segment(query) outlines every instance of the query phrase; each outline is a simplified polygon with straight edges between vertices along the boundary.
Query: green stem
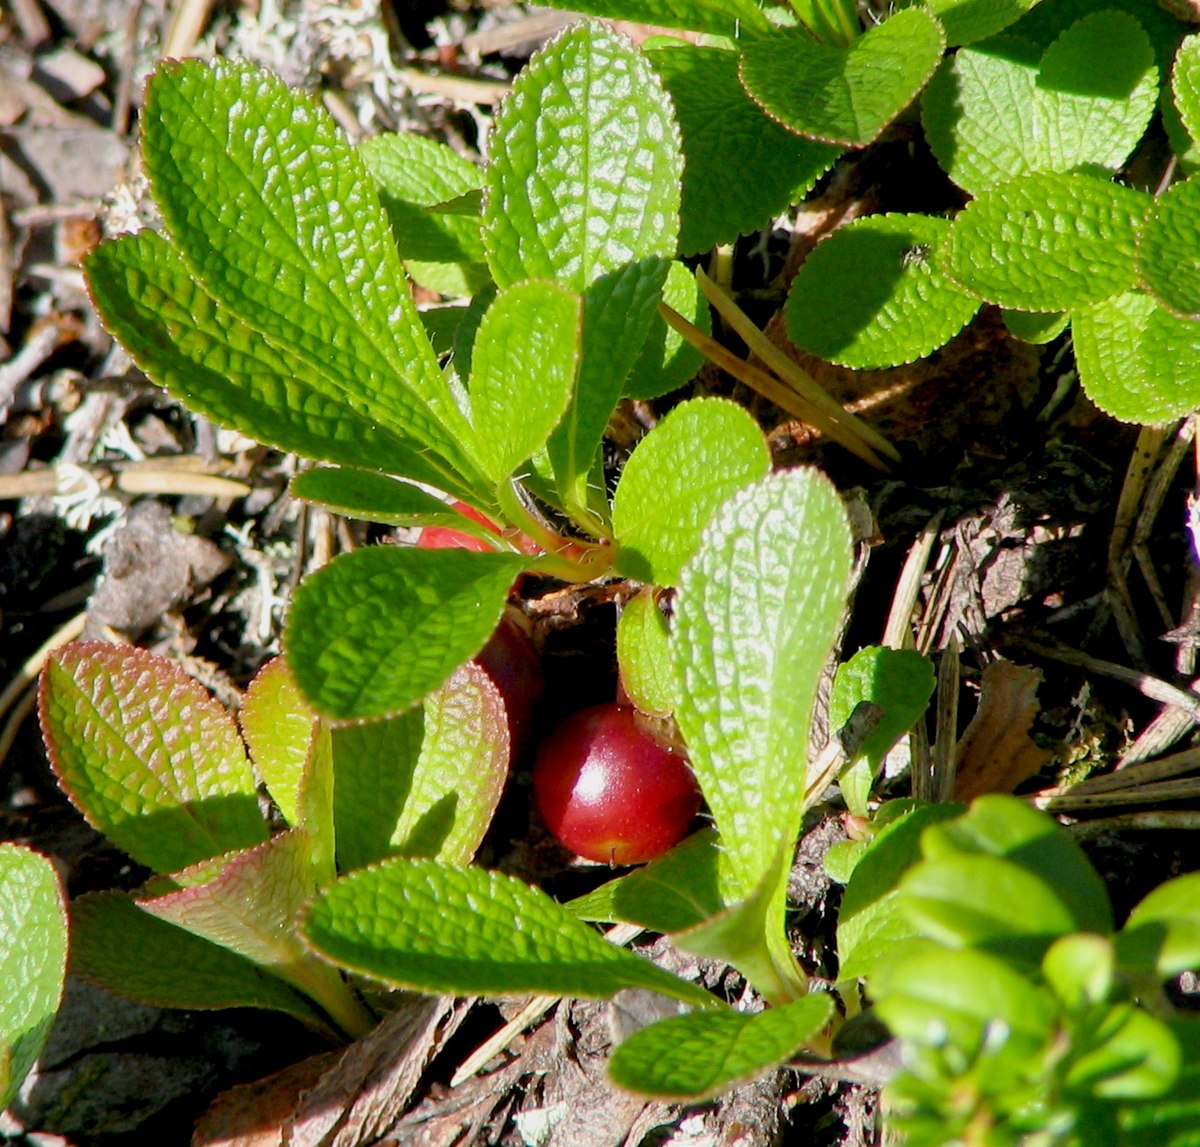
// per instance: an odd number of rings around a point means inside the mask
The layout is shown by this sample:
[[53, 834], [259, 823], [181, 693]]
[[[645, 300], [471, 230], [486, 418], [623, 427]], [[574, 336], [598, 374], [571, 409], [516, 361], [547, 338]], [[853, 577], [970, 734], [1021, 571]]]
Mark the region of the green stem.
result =
[[318, 962], [314, 957], [306, 957], [289, 967], [275, 969], [278, 975], [308, 996], [320, 1006], [347, 1036], [353, 1039], [362, 1038], [376, 1026], [377, 1019], [361, 1002], [334, 968]]
[[862, 34], [854, 0], [791, 0], [792, 7], [798, 18], [819, 41], [847, 48]]
[[557, 577], [570, 582], [587, 582], [604, 575], [612, 567], [613, 551], [611, 546], [563, 537], [546, 528], [526, 507], [516, 492], [512, 482], [503, 482], [496, 492], [505, 520], [539, 545], [546, 552], [532, 562], [532, 572]]

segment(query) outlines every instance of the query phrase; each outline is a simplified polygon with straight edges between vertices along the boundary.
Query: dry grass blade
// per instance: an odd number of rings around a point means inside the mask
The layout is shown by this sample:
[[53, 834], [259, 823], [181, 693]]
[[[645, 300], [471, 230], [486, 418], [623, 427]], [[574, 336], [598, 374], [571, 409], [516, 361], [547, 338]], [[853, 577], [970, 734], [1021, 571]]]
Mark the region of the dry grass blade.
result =
[[1195, 799], [1200, 797], [1200, 779], [1193, 778], [1184, 780], [1170, 780], [1112, 792], [1099, 792], [1080, 794], [1069, 792], [1058, 795], [1035, 794], [1031, 799], [1036, 808], [1052, 812], [1100, 809], [1138, 804], [1150, 804], [1171, 800]]
[[828, 392], [774, 345], [723, 290], [698, 267], [696, 273], [697, 281], [706, 299], [755, 354], [796, 393], [822, 411], [842, 429], [859, 437], [876, 451], [895, 462], [901, 461], [900, 454], [888, 440], [871, 426], [844, 409]]
[[742, 360], [666, 304], [659, 303], [659, 312], [667, 323], [716, 365], [786, 412], [805, 421], [877, 469], [886, 470], [887, 466], [869, 445], [840, 422], [829, 417], [827, 412], [796, 393], [771, 374]]

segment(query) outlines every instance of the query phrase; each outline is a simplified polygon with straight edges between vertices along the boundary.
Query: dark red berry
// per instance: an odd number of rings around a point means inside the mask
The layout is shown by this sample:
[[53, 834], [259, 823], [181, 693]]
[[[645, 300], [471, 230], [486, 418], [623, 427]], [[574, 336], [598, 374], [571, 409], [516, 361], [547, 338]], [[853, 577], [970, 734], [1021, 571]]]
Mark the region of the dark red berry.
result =
[[662, 855], [685, 836], [699, 808], [700, 793], [685, 758], [663, 747], [643, 731], [632, 708], [608, 704], [575, 712], [544, 738], [538, 749], [533, 770], [533, 790], [539, 811], [548, 828], [569, 849], [587, 859], [617, 865], [641, 863]]

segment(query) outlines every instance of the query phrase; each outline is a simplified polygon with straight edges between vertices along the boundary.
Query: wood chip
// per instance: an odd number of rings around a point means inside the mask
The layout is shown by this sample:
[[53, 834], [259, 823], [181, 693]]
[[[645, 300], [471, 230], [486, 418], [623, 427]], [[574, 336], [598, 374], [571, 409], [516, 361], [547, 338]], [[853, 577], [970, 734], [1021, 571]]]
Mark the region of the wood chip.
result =
[[65, 47], [39, 57], [36, 62], [35, 77], [47, 91], [58, 100], [65, 103], [84, 98], [106, 83], [107, 77], [102, 67], [73, 49]]

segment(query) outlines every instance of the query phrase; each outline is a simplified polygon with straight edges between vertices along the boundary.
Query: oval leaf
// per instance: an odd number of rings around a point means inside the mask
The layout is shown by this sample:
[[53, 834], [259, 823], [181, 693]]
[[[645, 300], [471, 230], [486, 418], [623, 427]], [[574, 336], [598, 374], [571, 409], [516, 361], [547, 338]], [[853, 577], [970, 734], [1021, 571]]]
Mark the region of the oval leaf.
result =
[[157, 1007], [193, 1009], [260, 1008], [284, 1012], [313, 1027], [329, 1031], [328, 1023], [305, 997], [245, 957], [141, 911], [131, 896], [116, 891], [87, 894], [72, 902], [72, 970], [92, 985]]
[[158, 205], [187, 265], [209, 293], [250, 326], [319, 371], [364, 416], [424, 444], [468, 476], [474, 472], [465, 452], [473, 438], [422, 329], [375, 186], [359, 154], [350, 147], [331, 116], [309, 96], [288, 89], [282, 80], [243, 61], [170, 61], [160, 66], [148, 86], [142, 130], [145, 161]]
[[625, 576], [660, 585], [674, 585], [686, 560], [694, 553], [701, 531], [715, 510], [735, 492], [766, 475], [770, 469], [770, 454], [759, 426], [742, 407], [722, 399], [697, 399], [679, 405], [636, 446], [623, 471], [613, 500], [613, 528], [619, 547], [615, 568]]
[[477, 456], [486, 476], [496, 484], [506, 479], [544, 445], [561, 418], [574, 392], [580, 347], [581, 307], [579, 296], [552, 282], [528, 281], [501, 290], [484, 315], [474, 343], [470, 384], [471, 416], [478, 438]]
[[960, 51], [945, 61], [923, 96], [922, 118], [930, 145], [943, 168], [958, 185], [975, 195], [1010, 177], [1036, 172], [1066, 172], [1082, 168], [1119, 170], [1142, 137], [1153, 114], [1158, 95], [1158, 71], [1151, 42], [1136, 19], [1125, 13], [1108, 10], [1094, 13], [1071, 26], [1039, 56], [1037, 48], [1020, 39], [1006, 37]]
[[633, 705], [642, 712], [665, 716], [675, 710], [678, 688], [670, 653], [668, 623], [658, 603], [657, 592], [651, 587], [643, 587], [635, 596], [625, 603], [618, 618], [616, 640], [621, 684]]
[[1200, 319], [1200, 177], [1177, 184], [1156, 197], [1139, 240], [1137, 255], [1139, 277], [1143, 286], [1167, 309], [1184, 318]]
[[[1058, 311], [1102, 301], [1133, 287], [1135, 276], [1133, 265], [1136, 237], [1151, 201], [1148, 195], [1090, 176], [1074, 174], [1036, 174], [1012, 180], [985, 191], [959, 214], [942, 249], [942, 269], [959, 286], [1003, 307], [1031, 311]], [[1006, 253], [1003, 259], [995, 258], [997, 250]]]
[[502, 792], [509, 762], [509, 736], [503, 701], [487, 673], [473, 662], [457, 670], [446, 684], [426, 698], [423, 709], [381, 721], [335, 727], [333, 734], [338, 859], [344, 869], [356, 868], [389, 855], [436, 858], [452, 864], [466, 864], [480, 844]]
[[587, 505], [585, 486], [595, 453], [628, 374], [646, 338], [676, 246], [682, 159], [669, 101], [649, 63], [627, 41], [598, 24], [586, 21], [553, 38], [519, 74], [497, 117], [486, 176], [484, 219], [488, 262], [499, 288], [527, 279], [553, 279], [582, 297], [584, 317], [579, 374], [575, 397], [549, 446], [559, 490], [570, 505]]
[[[681, 387], [693, 378], [705, 361], [703, 354], [689, 343], [657, 313], [645, 342], [624, 385], [627, 397], [646, 399], [655, 398]], [[671, 264], [664, 286], [662, 301], [706, 334], [711, 334], [711, 311], [698, 286], [695, 277], [684, 264], [677, 261]]]
[[463, 516], [446, 503], [409, 482], [402, 481], [385, 474], [348, 467], [316, 467], [297, 474], [290, 483], [289, 492], [292, 496], [352, 519], [405, 527], [434, 525], [460, 528]]
[[[671, 46], [647, 53], [672, 98], [679, 121], [685, 163], [682, 182], [680, 252], [685, 255], [703, 252], [764, 226], [806, 194], [842, 152], [838, 146], [806, 139], [779, 126], [749, 97], [738, 79], [738, 54], [723, 49]], [[737, 170], [738, 179], [728, 179], [728, 172]]]
[[1200, 873], [1190, 873], [1165, 882], [1147, 895], [1134, 909], [1121, 934], [1122, 954], [1131, 943], [1138, 953], [1149, 953], [1150, 959], [1139, 960], [1139, 964], [1150, 964], [1163, 979], [1200, 965]]
[[873, 978], [872, 987], [878, 1013], [897, 1036], [928, 1048], [958, 1047], [969, 1058], [977, 1054], [986, 1038], [993, 1051], [1002, 1043], [1018, 1054], [1035, 1055], [1052, 1035], [1055, 1009], [1049, 996], [996, 957], [970, 950], [930, 950], [900, 962]]
[[411, 439], [362, 414], [335, 381], [288, 346], [276, 346], [204, 291], [187, 267], [178, 249], [161, 235], [149, 230], [98, 245], [86, 258], [85, 265], [92, 298], [105, 323], [149, 377], [191, 407], [266, 444], [315, 459], [403, 472], [413, 478], [471, 498], [470, 490], [443, 461], [421, 450]]
[[944, 27], [949, 46], [961, 45], [993, 36], [1016, 21], [1041, 0], [926, 0], [926, 5]]
[[437, 993], [517, 996], [531, 993], [605, 999], [626, 988], [646, 988], [693, 1003], [712, 1004], [712, 997], [699, 988], [606, 941], [545, 894], [513, 877], [476, 868], [458, 868], [431, 861], [393, 858], [345, 876], [312, 902], [302, 918], [302, 931], [310, 945], [324, 957], [354, 971], [396, 986]]
[[582, 920], [635, 923], [654, 931], [665, 933], [682, 931], [699, 924], [721, 911], [726, 904], [721, 892], [724, 859], [715, 832], [708, 828], [693, 834], [661, 857], [568, 903], [566, 907]]
[[703, 1012], [668, 1018], [631, 1034], [616, 1050], [608, 1072], [614, 1083], [628, 1090], [660, 1099], [698, 1101], [719, 1093], [738, 1083], [748, 1081], [795, 1055], [831, 1018], [834, 1004], [828, 995], [815, 995], [752, 1015], [731, 1011]]
[[287, 823], [293, 826], [298, 824], [299, 808], [298, 801], [300, 785], [316, 732], [319, 719], [302, 695], [283, 658], [278, 656], [262, 667], [252, 680], [244, 696], [238, 720], [258, 774]]
[[445, 682], [456, 667], [480, 651], [497, 624], [513, 580], [527, 562], [514, 555], [468, 553], [461, 550], [428, 550], [382, 545], [341, 556], [301, 584], [296, 593], [285, 634], [287, 660], [303, 693], [320, 713], [336, 719], [373, 718], [405, 710]]
[[683, 687], [676, 717], [688, 747], [691, 763], [715, 818], [742, 897], [749, 896], [772, 865], [782, 841], [794, 839], [799, 829], [805, 785], [810, 714], [817, 686], [844, 608], [851, 563], [851, 539], [845, 511], [833, 486], [815, 470], [801, 469], [774, 475], [737, 494], [723, 505], [703, 531], [700, 547], [680, 579], [673, 643], [674, 660]]
[[60, 784], [90, 823], [141, 864], [165, 874], [208, 858], [265, 841], [268, 828], [259, 811], [254, 775], [232, 717], [197, 683], [172, 662], [139, 649], [83, 641], [54, 652], [42, 674], [39, 698], [43, 734]]
[[945, 220], [919, 215], [891, 214], [863, 218], [837, 230], [813, 250], [792, 282], [786, 307], [788, 337], [801, 348], [835, 363], [859, 369], [901, 365], [922, 358], [957, 334], [979, 309], [979, 300], [963, 292], [938, 270], [937, 252], [951, 225]]
[[1176, 108], [1187, 132], [1193, 141], [1200, 139], [1200, 35], [1193, 35], [1185, 38], [1180, 45], [1171, 74], [1171, 88]]
[[6, 842], [0, 845], [0, 980], [6, 985], [0, 999], [0, 1111], [8, 1106], [38, 1058], [55, 1017], [61, 999], [67, 958], [67, 919], [65, 897], [52, 861], [28, 848]]
[[975, 854], [919, 863], [905, 875], [899, 886], [900, 908], [925, 936], [949, 947], [986, 950], [1030, 968], [1036, 967], [1052, 943], [1061, 936], [1083, 930], [1066, 903], [1058, 896], [1051, 882], [1004, 858]]
[[945, 46], [945, 35], [938, 21], [924, 8], [910, 8], [897, 12], [860, 36], [848, 49], [815, 41], [804, 32], [782, 32], [745, 44], [742, 55], [741, 78], [748, 92], [774, 117], [791, 130], [815, 140], [860, 148], [874, 141], [923, 88], [937, 66]]
[[837, 943], [841, 980], [871, 976], [876, 968], [899, 958], [904, 946], [926, 946], [919, 938], [919, 932], [900, 904], [898, 890], [900, 879], [920, 858], [920, 836], [927, 826], [959, 815], [962, 805], [922, 805], [886, 825], [858, 859], [845, 890], [838, 918]]
[[1091, 400], [1104, 411], [1121, 420], [1149, 424], [1163, 423], [1200, 409], [1200, 322], [1182, 319], [1158, 307], [1150, 297], [1139, 292], [1127, 292], [1074, 315], [1072, 322], [1075, 355], [1083, 388]]

